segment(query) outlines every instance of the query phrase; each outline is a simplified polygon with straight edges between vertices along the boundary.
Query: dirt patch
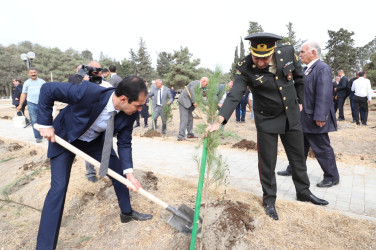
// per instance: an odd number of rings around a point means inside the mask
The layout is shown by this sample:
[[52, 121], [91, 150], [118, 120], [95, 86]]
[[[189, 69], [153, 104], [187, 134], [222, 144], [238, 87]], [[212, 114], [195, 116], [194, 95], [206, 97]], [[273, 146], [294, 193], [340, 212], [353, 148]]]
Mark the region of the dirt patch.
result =
[[37, 151], [35, 150], [31, 150], [29, 153], [30, 157], [31, 156], [37, 155]]
[[[251, 232], [255, 230], [255, 226], [253, 224], [254, 220], [250, 214], [250, 205], [237, 201], [226, 200], [224, 201], [216, 201], [208, 204], [206, 220], [204, 228], [197, 238], [196, 245], [197, 250], [202, 243], [202, 249], [230, 249], [239, 247], [238, 245], [242, 242], [244, 237]], [[186, 237], [182, 237], [181, 235], [176, 235], [172, 242], [174, 242], [170, 249], [185, 249], [190, 241], [190, 235]], [[203, 204], [201, 210], [202, 212], [204, 209]]]
[[143, 137], [147, 137], [151, 138], [156, 137], [160, 137], [162, 136], [161, 133], [154, 130], [150, 130], [148, 131], [141, 136]]
[[24, 147], [17, 143], [13, 143], [9, 145], [8, 150], [12, 152], [13, 151], [17, 151], [23, 148]]
[[313, 158], [315, 158], [314, 152], [313, 152], [312, 148], [310, 148], [308, 153], [308, 157]]
[[105, 200], [109, 195], [108, 194], [108, 188], [113, 186], [112, 183], [112, 182], [109, 178], [105, 178], [101, 180], [106, 184], [102, 187], [101, 187], [96, 195], [96, 198], [101, 201], [101, 200]]
[[1, 116], [0, 119], [11, 120], [12, 120], [12, 117], [8, 116]]
[[153, 172], [149, 171], [141, 178], [143, 179], [142, 184], [143, 188], [146, 190], [158, 190], [158, 179], [154, 174]]
[[25, 171], [34, 171], [50, 167], [50, 158], [49, 160], [48, 158], [43, 161], [35, 161], [27, 163], [26, 163], [21, 167], [18, 169], [23, 169]]
[[241, 140], [240, 142], [233, 144], [232, 148], [237, 148], [249, 150], [257, 150], [257, 143], [253, 141], [249, 141], [245, 139]]

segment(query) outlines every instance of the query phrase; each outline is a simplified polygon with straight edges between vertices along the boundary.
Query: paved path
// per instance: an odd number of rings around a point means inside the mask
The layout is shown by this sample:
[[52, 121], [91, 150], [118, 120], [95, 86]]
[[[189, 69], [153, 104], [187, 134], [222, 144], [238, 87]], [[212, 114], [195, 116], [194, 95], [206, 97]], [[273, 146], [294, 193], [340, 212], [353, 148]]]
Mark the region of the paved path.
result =
[[[311, 183], [311, 191], [316, 195], [329, 201], [327, 208], [343, 212], [350, 215], [376, 221], [376, 169], [364, 166], [337, 163], [341, 178], [340, 184], [330, 188], [317, 188], [315, 184], [322, 180], [322, 171], [316, 160], [307, 160], [308, 173]], [[181, 178], [197, 178], [198, 174], [198, 167], [194, 160], [194, 156], [201, 156], [201, 149], [196, 149], [197, 143], [180, 143], [160, 138], [152, 139], [148, 138], [134, 137], [133, 142], [133, 159], [135, 168], [147, 171], [151, 171], [169, 176]], [[257, 156], [256, 152], [247, 152], [242, 150], [228, 149], [220, 149], [220, 153], [226, 160], [229, 166], [230, 175], [229, 178], [230, 186], [235, 188], [261, 196], [262, 194], [257, 165]], [[18, 129], [13, 128], [12, 120], [0, 120], [0, 137], [30, 142], [35, 143], [31, 127]], [[277, 181], [278, 189], [277, 198], [287, 200], [296, 200], [296, 195], [294, 186], [291, 177], [282, 177], [277, 175]], [[276, 170], [283, 170], [287, 166], [288, 161], [280, 156], [277, 162]], [[45, 139], [42, 144], [47, 147], [47, 143]]]

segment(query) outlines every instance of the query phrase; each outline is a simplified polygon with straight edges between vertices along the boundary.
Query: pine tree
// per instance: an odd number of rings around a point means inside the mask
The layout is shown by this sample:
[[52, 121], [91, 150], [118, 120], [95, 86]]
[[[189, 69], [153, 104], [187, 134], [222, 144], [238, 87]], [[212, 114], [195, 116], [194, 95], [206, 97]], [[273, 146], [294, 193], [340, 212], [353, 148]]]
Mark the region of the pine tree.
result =
[[296, 51], [300, 51], [302, 45], [306, 40], [297, 39], [295, 31], [293, 29], [293, 25], [290, 21], [286, 26], [288, 30], [287, 35], [286, 37], [282, 37], [284, 38], [278, 43], [287, 43], [293, 46], [295, 50]]
[[177, 89], [182, 88], [190, 82], [199, 78], [198, 71], [199, 70], [195, 68], [200, 64], [200, 59], [191, 59], [192, 55], [187, 47], [181, 47], [179, 51], [174, 51], [172, 55], [172, 61], [170, 71], [165, 77], [170, 86], [172, 86]]
[[169, 73], [171, 67], [172, 59], [172, 55], [164, 51], [158, 54], [157, 65], [157, 70], [159, 77], [163, 79], [166, 74]]
[[261, 25], [257, 24], [259, 23], [257, 22], [250, 21], [249, 24], [248, 35], [256, 33], [264, 32], [264, 31]]
[[328, 30], [329, 38], [326, 48], [328, 51], [325, 58], [326, 62], [332, 69], [335, 76], [338, 70], [343, 69], [348, 76], [352, 73], [352, 69], [356, 68], [356, 50], [354, 47], [354, 40], [352, 37], [354, 34], [354, 32], [350, 32], [342, 28], [338, 32], [334, 31]]

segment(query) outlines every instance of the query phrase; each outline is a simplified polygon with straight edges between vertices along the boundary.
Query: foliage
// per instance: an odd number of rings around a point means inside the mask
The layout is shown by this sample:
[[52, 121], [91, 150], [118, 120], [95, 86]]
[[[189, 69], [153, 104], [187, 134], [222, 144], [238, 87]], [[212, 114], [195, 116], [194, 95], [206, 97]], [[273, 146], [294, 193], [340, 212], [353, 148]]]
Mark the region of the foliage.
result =
[[162, 109], [163, 115], [164, 120], [167, 122], [171, 122], [173, 118], [173, 112], [172, 114], [171, 103], [170, 105], [166, 104], [167, 105], [164, 105]]
[[354, 32], [350, 32], [345, 29], [341, 28], [338, 32], [334, 31], [328, 30], [329, 38], [326, 48], [328, 51], [325, 60], [332, 69], [335, 76], [338, 70], [343, 69], [347, 75], [352, 75], [353, 71], [356, 67], [356, 50], [354, 47], [354, 40], [352, 37], [354, 34]]
[[298, 39], [297, 40], [295, 31], [293, 31], [293, 25], [290, 21], [286, 26], [288, 30], [287, 35], [286, 37], [283, 37], [283, 40], [282, 38], [281, 43], [287, 43], [293, 46], [295, 50], [296, 51], [300, 51], [302, 44], [307, 41], [305, 40]]
[[[218, 185], [222, 184], [226, 184], [226, 173], [228, 170], [227, 164], [223, 161], [222, 157], [218, 154], [217, 149], [221, 142], [220, 133], [221, 132], [217, 131], [216, 132], [208, 134], [207, 139], [207, 175], [206, 180], [208, 185], [215, 183]], [[218, 108], [219, 96], [222, 96], [226, 90], [225, 87], [219, 95], [218, 94], [219, 86], [222, 74], [220, 70], [217, 68], [214, 73], [210, 76], [208, 85], [206, 91], [206, 102], [203, 101], [203, 94], [199, 87], [195, 91], [196, 100], [199, 108], [204, 115], [206, 115], [206, 119], [207, 123], [211, 124], [215, 122], [217, 118], [218, 112]], [[201, 133], [204, 133], [206, 126], [197, 126]]]
[[257, 24], [259, 23], [257, 22], [250, 21], [249, 24], [248, 35], [261, 32], [265, 32], [264, 31], [261, 25]]
[[164, 51], [158, 54], [157, 65], [157, 70], [159, 77], [163, 79], [166, 74], [169, 73], [171, 67], [172, 59], [172, 55], [169, 53]]
[[192, 55], [187, 47], [181, 47], [179, 51], [174, 51], [172, 55], [172, 61], [170, 71], [165, 77], [170, 87], [174, 87], [176, 89], [181, 89], [190, 82], [199, 78], [198, 69], [195, 68], [200, 64], [200, 59], [191, 59]]
[[153, 71], [151, 58], [148, 52], [144, 41], [141, 36], [139, 43], [139, 48], [136, 55], [132, 48], [130, 51], [130, 67], [132, 74], [137, 75], [141, 77], [145, 80], [147, 81], [151, 81], [152, 79], [152, 75]]
[[366, 77], [370, 80], [373, 87], [376, 87], [376, 53], [372, 53], [370, 57], [370, 61], [364, 66], [363, 70], [367, 71], [366, 72]]
[[236, 46], [234, 56], [234, 60], [231, 66], [230, 73], [231, 80], [232, 79], [236, 78], [235, 77], [236, 70], [236, 66], [239, 61], [238, 50], [238, 46]]

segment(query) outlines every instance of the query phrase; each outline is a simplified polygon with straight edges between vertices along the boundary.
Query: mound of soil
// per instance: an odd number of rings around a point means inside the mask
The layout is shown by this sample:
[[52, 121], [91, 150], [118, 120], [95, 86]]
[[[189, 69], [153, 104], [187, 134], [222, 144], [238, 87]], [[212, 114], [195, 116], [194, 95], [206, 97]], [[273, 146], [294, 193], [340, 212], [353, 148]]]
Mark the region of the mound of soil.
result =
[[257, 150], [257, 143], [256, 143], [253, 141], [249, 141], [245, 139], [241, 140], [240, 142], [233, 144], [232, 148], [239, 148], [249, 150]]
[[[223, 200], [221, 201], [216, 201], [208, 204], [205, 220], [205, 225], [201, 232], [197, 237], [196, 246], [197, 250], [201, 244], [203, 249], [230, 249], [239, 247], [239, 243], [243, 242], [244, 236], [255, 229], [253, 223], [254, 219], [250, 216], [250, 206], [239, 201]], [[170, 247], [173, 249], [183, 249], [190, 244], [190, 235], [184, 239], [181, 235], [176, 235], [171, 242], [175, 243]], [[203, 203], [201, 210], [203, 214], [205, 209]]]
[[13, 143], [9, 145], [8, 150], [12, 152], [12, 151], [16, 151], [21, 149], [24, 147], [22, 146], [17, 143]]
[[154, 190], [158, 190], [158, 179], [154, 174], [153, 172], [149, 171], [141, 178], [143, 178], [142, 185], [145, 190], [149, 190], [153, 189]]
[[158, 132], [154, 130], [150, 130], [148, 131], [141, 136], [143, 137], [147, 137], [151, 138], [156, 137], [160, 137], [162, 136], [161, 133]]

